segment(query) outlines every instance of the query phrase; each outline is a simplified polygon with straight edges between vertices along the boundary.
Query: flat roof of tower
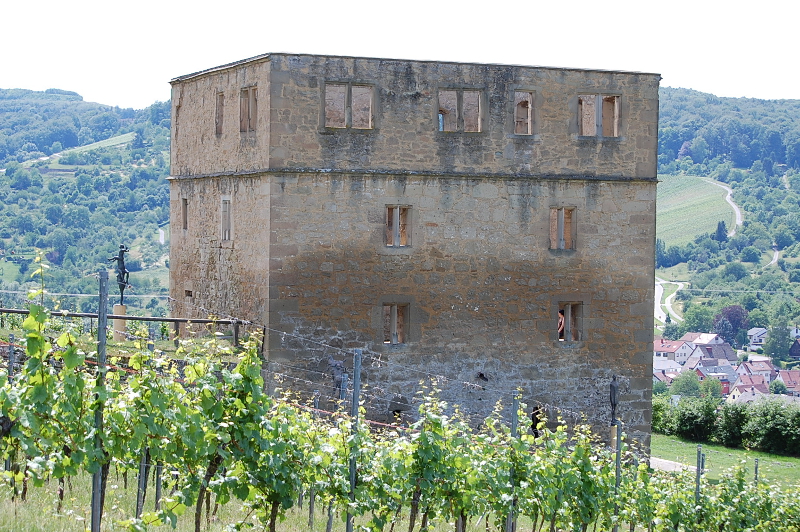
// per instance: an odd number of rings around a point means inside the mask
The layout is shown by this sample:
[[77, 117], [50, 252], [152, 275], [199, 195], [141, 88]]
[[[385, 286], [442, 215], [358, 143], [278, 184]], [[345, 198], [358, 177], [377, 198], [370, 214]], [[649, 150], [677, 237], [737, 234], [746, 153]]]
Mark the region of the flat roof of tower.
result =
[[565, 67], [487, 63], [478, 63], [451, 61], [419, 60], [352, 56], [323, 55], [319, 54], [298, 54], [282, 52], [275, 53], [266, 53], [192, 73], [173, 78], [170, 82], [172, 84], [213, 73], [235, 68], [244, 64], [268, 61], [274, 56], [312, 57], [338, 59], [352, 59], [378, 61], [394, 61], [402, 63], [452, 64], [459, 65], [508, 67], [534, 69], [562, 70], [588, 72], [615, 73], [637, 75], [661, 75], [657, 73], [634, 71]]

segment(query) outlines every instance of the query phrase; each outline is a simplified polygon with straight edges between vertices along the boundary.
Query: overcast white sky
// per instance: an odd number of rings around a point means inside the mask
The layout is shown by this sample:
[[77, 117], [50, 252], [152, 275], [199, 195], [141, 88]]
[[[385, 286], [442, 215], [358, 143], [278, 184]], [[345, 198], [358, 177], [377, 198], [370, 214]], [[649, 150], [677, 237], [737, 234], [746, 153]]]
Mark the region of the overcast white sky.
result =
[[662, 86], [690, 88], [720, 96], [800, 99], [800, 71], [798, 26], [800, 3], [795, 0], [762, 0], [755, 2], [684, 0], [649, 2], [644, 0], [489, 2], [442, 0], [389, 2], [354, 0], [285, 0], [233, 1], [139, 0], [124, 2], [89, 0], [3, 1], [0, 55], [0, 88], [59, 89], [77, 91], [85, 100], [139, 109], [170, 98], [170, 78], [268, 52], [281, 52], [644, 71], [663, 74]]

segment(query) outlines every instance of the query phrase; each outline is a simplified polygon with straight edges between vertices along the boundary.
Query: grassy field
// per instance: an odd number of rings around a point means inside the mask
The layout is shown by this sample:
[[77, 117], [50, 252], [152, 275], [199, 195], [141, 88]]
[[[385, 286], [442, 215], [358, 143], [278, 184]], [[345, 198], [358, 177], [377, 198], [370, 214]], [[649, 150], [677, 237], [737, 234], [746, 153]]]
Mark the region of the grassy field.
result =
[[719, 220], [725, 221], [729, 231], [735, 222], [735, 213], [725, 200], [726, 194], [725, 190], [697, 176], [674, 175], [660, 175], [657, 193], [657, 237], [665, 242], [666, 246], [686, 244], [699, 234], [715, 232]]
[[[71, 486], [66, 487], [62, 512], [57, 512], [57, 482], [51, 482], [41, 488], [29, 488], [27, 501], [11, 501], [9, 487], [0, 487], [0, 530], [19, 532], [84, 532], [89, 528], [91, 501], [91, 484], [89, 475], [71, 479]], [[130, 531], [121, 522], [130, 518], [135, 511], [136, 483], [136, 473], [129, 472], [126, 490], [123, 478], [112, 469], [109, 478], [102, 525], [104, 531]], [[249, 509], [236, 500], [219, 506], [207, 525], [206, 516], [204, 511], [202, 527], [203, 532], [222, 532], [230, 529], [225, 526], [246, 519], [254, 526], [245, 530], [261, 531], [266, 529], [250, 516]], [[313, 528], [308, 526], [308, 500], [304, 500], [302, 508], [296, 506], [287, 512], [287, 519], [277, 524], [277, 530], [284, 532], [325, 532], [327, 523], [327, 509], [320, 500], [316, 501]], [[148, 532], [161, 531], [194, 532], [194, 508], [189, 508], [179, 519], [175, 530], [169, 525], [147, 527]], [[343, 514], [334, 514], [332, 532], [344, 532], [346, 528]], [[435, 521], [429, 532], [453, 531], [453, 523]], [[153, 484], [148, 489], [144, 512], [153, 512]], [[405, 508], [399, 524], [393, 529], [399, 531], [408, 529], [408, 509]], [[519, 519], [519, 530], [531, 530], [531, 521], [523, 517]], [[469, 525], [469, 529], [484, 530], [484, 522], [478, 528], [473, 520]], [[363, 519], [356, 519], [355, 526], [366, 524]], [[212, 498], [212, 512], [214, 512], [214, 503]]]
[[[65, 490], [64, 505], [60, 513], [56, 512], [58, 483], [52, 482], [42, 488], [30, 488], [27, 502], [11, 502], [10, 491], [6, 486], [0, 489], [0, 530], [19, 532], [85, 532], [90, 527], [91, 489], [90, 476], [71, 479], [72, 486]], [[111, 469], [102, 524], [103, 531], [128, 532], [130, 528], [123, 526], [122, 521], [129, 519], [135, 510], [136, 474], [129, 472], [127, 490], [123, 486], [123, 479]], [[226, 525], [245, 520], [254, 526], [243, 530], [266, 531], [250, 514], [250, 509], [235, 500], [214, 510], [214, 503], [212, 498], [212, 512], [217, 511], [207, 522], [204, 509], [202, 532], [224, 532], [232, 529]], [[313, 527], [309, 527], [309, 515], [308, 500], [304, 500], [302, 508], [296, 506], [288, 511], [284, 521], [277, 523], [276, 529], [282, 532], [325, 532], [327, 523], [327, 509], [320, 500], [316, 501]], [[148, 532], [174, 531], [179, 532], [194, 532], [194, 508], [189, 508], [179, 519], [174, 529], [169, 525], [147, 527]], [[454, 523], [435, 520], [429, 528], [429, 532], [453, 532]], [[332, 521], [332, 532], [344, 532], [346, 528], [344, 516], [336, 513]], [[393, 528], [396, 532], [408, 530], [408, 508], [404, 508], [398, 523]], [[480, 521], [471, 520], [468, 524], [468, 530], [488, 530], [483, 517]], [[532, 521], [524, 516], [518, 519], [517, 530], [532, 530]], [[153, 486], [149, 485], [145, 505], [145, 513], [153, 510]], [[354, 519], [355, 530], [366, 524], [365, 518]], [[622, 530], [629, 530], [624, 524]], [[420, 527], [418, 519], [416, 531]]]
[[[754, 470], [754, 460], [759, 459], [759, 478], [782, 486], [800, 485], [800, 458], [794, 458], [738, 449], [731, 449], [718, 445], [704, 444], [701, 451], [706, 454], [706, 465], [708, 479], [718, 480], [722, 472], [735, 466], [742, 461], [746, 461], [748, 473], [753, 476]], [[651, 455], [656, 457], [689, 465], [696, 466], [697, 444], [685, 441], [673, 436], [666, 436], [659, 434], [653, 434], [651, 444]]]
[[107, 139], [83, 146], [66, 150], [61, 153], [75, 152], [77, 153], [91, 151], [100, 148], [122, 145], [133, 141], [135, 136], [135, 132], [130, 132]]
[[[123, 145], [132, 142], [135, 136], [135, 132], [130, 132], [107, 139], [83, 146], [68, 149], [58, 154], [59, 156], [71, 152], [77, 153], [91, 151], [100, 148]], [[51, 162], [49, 166], [53, 169], [74, 169], [74, 166], [66, 166], [58, 164], [57, 157], [53, 159], [57, 162]], [[33, 159], [22, 163], [22, 167], [30, 167], [39, 161], [38, 159]]]
[[689, 277], [688, 265], [684, 262], [668, 268], [660, 268], [655, 271], [655, 276], [667, 281], [688, 281]]

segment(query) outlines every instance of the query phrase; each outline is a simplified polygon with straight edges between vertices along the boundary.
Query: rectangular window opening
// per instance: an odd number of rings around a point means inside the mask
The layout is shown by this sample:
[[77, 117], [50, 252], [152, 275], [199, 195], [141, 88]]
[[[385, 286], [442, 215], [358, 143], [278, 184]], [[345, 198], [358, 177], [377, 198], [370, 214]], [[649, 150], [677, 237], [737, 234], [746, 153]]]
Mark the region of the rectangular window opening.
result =
[[240, 132], [254, 132], [256, 128], [257, 108], [257, 91], [256, 87], [250, 87], [241, 90], [240, 97]]
[[481, 91], [474, 90], [448, 89], [438, 91], [438, 101], [439, 107], [437, 117], [437, 131], [450, 132], [462, 131], [467, 132], [481, 132], [482, 125]]
[[231, 204], [230, 200], [222, 200], [221, 209], [221, 233], [222, 241], [231, 241]]
[[557, 328], [559, 341], [578, 341], [582, 340], [582, 303], [563, 302], [559, 304]]
[[351, 99], [352, 127], [359, 129], [372, 129], [372, 88], [368, 86], [353, 85], [351, 89]]
[[405, 247], [411, 245], [410, 217], [411, 208], [406, 206], [387, 206], [386, 217], [386, 246], [393, 247]]
[[336, 128], [370, 129], [374, 128], [373, 117], [373, 87], [365, 85], [355, 85], [347, 83], [325, 83], [325, 107], [324, 111], [325, 121], [325, 127]]
[[391, 345], [402, 344], [406, 343], [406, 326], [408, 319], [408, 304], [401, 304], [391, 303], [383, 305], [383, 343]]
[[193, 292], [190, 290], [185, 290], [185, 297], [191, 298], [192, 296], [193, 298]]
[[335, 128], [346, 128], [346, 119], [345, 115], [347, 86], [344, 84], [339, 84], [327, 83], [325, 86], [325, 126]]
[[220, 92], [217, 93], [216, 102], [215, 125], [215, 129], [216, 135], [221, 135], [223, 131], [224, 105], [224, 93]]
[[463, 96], [463, 109], [464, 131], [469, 132], [481, 132], [480, 91], [464, 91]]
[[515, 91], [514, 106], [515, 104], [515, 126], [514, 133], [521, 135], [533, 135], [533, 93], [524, 91]]
[[188, 198], [181, 198], [181, 216], [182, 220], [181, 223], [183, 231], [188, 229]]
[[561, 207], [559, 208], [551, 208], [550, 215], [550, 249], [565, 250], [574, 249], [574, 233], [575, 229], [574, 220], [574, 208], [569, 208]]
[[457, 108], [457, 91], [444, 90], [439, 92], [439, 131], [457, 131], [457, 119], [458, 115]]
[[585, 136], [619, 137], [620, 112], [620, 96], [607, 95], [578, 95], [578, 111], [579, 135]]
[[615, 137], [619, 136], [619, 96], [603, 96], [602, 119], [602, 124], [603, 136], [608, 137]]
[[597, 130], [596, 123], [597, 115], [595, 102], [596, 100], [596, 95], [578, 95], [578, 102], [579, 136], [597, 136]]

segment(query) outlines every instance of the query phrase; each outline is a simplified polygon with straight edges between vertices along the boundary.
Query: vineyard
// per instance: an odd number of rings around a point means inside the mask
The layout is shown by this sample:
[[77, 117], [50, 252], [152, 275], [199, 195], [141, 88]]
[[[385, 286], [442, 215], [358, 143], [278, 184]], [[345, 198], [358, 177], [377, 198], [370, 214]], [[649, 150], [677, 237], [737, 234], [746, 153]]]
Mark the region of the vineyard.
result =
[[[657, 473], [625, 451], [618, 469], [615, 464], [617, 454], [597, 443], [587, 427], [540, 422], [536, 428], [522, 423], [519, 431], [505, 423], [501, 404], [478, 431], [436, 397], [435, 388], [420, 398], [418, 421], [406, 427], [369, 423], [355, 412], [324, 412], [313, 407], [313, 401], [288, 394], [265, 394], [259, 347], [252, 342], [237, 350], [214, 338], [186, 342], [169, 358], [141, 347], [122, 362], [112, 358], [108, 367], [97, 366], [97, 353], [80, 347], [93, 344], [68, 327], [52, 341], [46, 333], [50, 314], [41, 306], [33, 305], [22, 325], [24, 364], [6, 364], [0, 376], [0, 433], [5, 469], [1, 496], [19, 505], [47, 483], [57, 482], [59, 497], [46, 519], [68, 519], [61, 511], [65, 489], [72, 479], [93, 475], [99, 480], [97, 496], [101, 515], [109, 476], [114, 472], [139, 478], [129, 484], [138, 501], [127, 519], [102, 525], [107, 529], [147, 530], [188, 520], [201, 532], [218, 505], [240, 503], [247, 509], [228, 522], [228, 530], [277, 530], [281, 520], [303, 500], [308, 504], [308, 530], [361, 529], [372, 531], [425, 531], [442, 524], [458, 530], [515, 530], [515, 519], [524, 519], [533, 531], [641, 530], [656, 531], [800, 531], [800, 486], [782, 491], [761, 479], [754, 482], [742, 466], [714, 485], [689, 473]], [[143, 511], [149, 496], [157, 509]]]

